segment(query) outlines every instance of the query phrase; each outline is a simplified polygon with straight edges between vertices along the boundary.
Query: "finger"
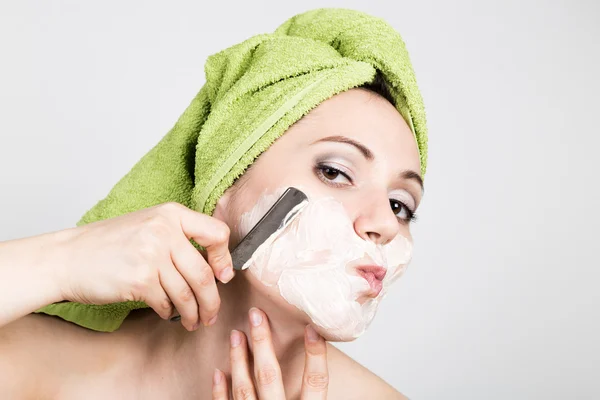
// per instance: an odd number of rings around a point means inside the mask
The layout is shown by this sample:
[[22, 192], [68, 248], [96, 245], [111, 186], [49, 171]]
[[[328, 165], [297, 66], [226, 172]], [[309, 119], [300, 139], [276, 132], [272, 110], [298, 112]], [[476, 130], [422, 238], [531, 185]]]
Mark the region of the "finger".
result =
[[229, 400], [228, 388], [227, 384], [227, 380], [224, 373], [216, 368], [213, 376], [213, 380], [212, 395], [213, 400]]
[[257, 398], [250, 372], [247, 344], [245, 336], [241, 331], [233, 330], [230, 337], [230, 358], [232, 373], [232, 390], [234, 400], [240, 399], [243, 400], [256, 400]]
[[159, 269], [159, 274], [160, 284], [177, 310], [181, 317], [182, 325], [189, 331], [196, 329], [199, 323], [198, 305], [195, 296], [194, 292], [172, 263], [166, 263], [163, 267]]
[[199, 315], [201, 321], [207, 326], [215, 324], [220, 306], [220, 299], [213, 271], [204, 259], [196, 249], [186, 238], [182, 236], [181, 240], [174, 244], [171, 256], [173, 263], [178, 271], [183, 277], [193, 291], [198, 307], [196, 311]]
[[310, 325], [305, 328], [305, 364], [301, 394], [301, 400], [319, 400], [327, 398], [327, 393], [329, 378], [327, 363], [327, 350], [325, 341]]
[[194, 211], [186, 208], [182, 208], [181, 225], [183, 231], [188, 239], [193, 239], [207, 250], [207, 257], [208, 263], [213, 270], [215, 275], [221, 282], [226, 283], [230, 281], [234, 275], [231, 256], [229, 249], [229, 241], [230, 231], [228, 226], [224, 222], [212, 217]]
[[254, 365], [254, 376], [257, 383], [257, 389], [261, 400], [275, 399], [279, 400], [285, 398], [285, 393], [279, 364], [273, 347], [271, 333], [267, 319], [266, 314], [256, 308], [252, 308], [249, 312], [250, 326], [251, 324], [250, 333], [253, 347]]
[[143, 301], [157, 313], [161, 318], [166, 319], [170, 318], [174, 311], [174, 306], [169, 297], [162, 287], [157, 276], [156, 282], [150, 286], [148, 288], [144, 298], [140, 299]]

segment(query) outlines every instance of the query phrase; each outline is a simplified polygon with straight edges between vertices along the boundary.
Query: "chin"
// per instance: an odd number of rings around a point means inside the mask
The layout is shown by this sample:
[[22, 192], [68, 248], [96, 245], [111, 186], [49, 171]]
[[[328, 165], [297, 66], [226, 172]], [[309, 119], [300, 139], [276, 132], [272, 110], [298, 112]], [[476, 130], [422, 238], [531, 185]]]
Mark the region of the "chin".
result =
[[315, 326], [318, 333], [322, 336], [329, 342], [352, 342], [358, 338], [366, 331], [367, 327], [359, 330], [353, 329], [327, 329], [319, 326]]
[[377, 302], [368, 302], [364, 304], [360, 304], [355, 301], [336, 301], [338, 302], [304, 304], [300, 310], [303, 311], [312, 324], [316, 329], [327, 341], [336, 342], [351, 342], [358, 338], [365, 333], [375, 316], [377, 308]]
[[[296, 320], [299, 324], [303, 326], [311, 324], [324, 339], [331, 342], [351, 342], [358, 338], [367, 330], [375, 315], [376, 304], [360, 304], [357, 302], [329, 302], [330, 308], [317, 307], [323, 305], [318, 303], [306, 304], [291, 304], [282, 297], [276, 294], [276, 301], [281, 310], [285, 312], [292, 320]], [[326, 310], [335, 310], [335, 312], [323, 312]]]
[[358, 338], [358, 337], [351, 336], [347, 336], [345, 337], [338, 334], [333, 333], [321, 330], [322, 329], [317, 329], [317, 330], [326, 341], [331, 342], [337, 343], [352, 342]]
[[[295, 321], [301, 325], [311, 324], [325, 340], [333, 342], [351, 342], [361, 336], [369, 326], [375, 316], [381, 296], [365, 300], [364, 291], [364, 279], [353, 276], [346, 278], [355, 281], [356, 285], [331, 285], [331, 279], [312, 279], [310, 288], [305, 279], [281, 279], [273, 284], [267, 284], [251, 274], [248, 278], [252, 280], [254, 288], [259, 291], [279, 308], [290, 322]], [[341, 272], [345, 277], [345, 273]]]

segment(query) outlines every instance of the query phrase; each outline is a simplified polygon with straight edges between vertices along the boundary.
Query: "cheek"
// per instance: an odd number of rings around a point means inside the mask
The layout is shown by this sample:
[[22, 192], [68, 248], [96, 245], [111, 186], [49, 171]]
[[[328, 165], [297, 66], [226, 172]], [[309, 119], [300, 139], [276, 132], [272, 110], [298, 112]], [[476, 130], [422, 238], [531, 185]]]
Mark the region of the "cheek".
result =
[[405, 238], [409, 241], [411, 245], [414, 245], [413, 238], [410, 229], [410, 225], [402, 225], [398, 236], [396, 237], [400, 236]]
[[230, 229], [230, 233], [229, 246], [231, 251], [240, 241], [244, 237], [240, 235], [239, 225], [240, 225], [240, 216], [243, 212], [243, 202], [238, 200], [242, 197], [236, 192], [233, 197], [233, 200], [228, 203], [226, 212], [227, 216], [226, 222]]
[[399, 278], [402, 276], [411, 260], [413, 255], [413, 245], [412, 238], [406, 237], [402, 235], [398, 235], [394, 240], [384, 247], [385, 249], [385, 255], [388, 262], [388, 273], [384, 281], [384, 285], [387, 287], [394, 283]]
[[306, 314], [293, 305], [286, 301], [281, 294], [279, 287], [276, 285], [268, 285], [261, 281], [250, 271], [246, 271], [243, 276], [248, 282], [254, 291], [260, 294], [262, 297], [267, 298], [272, 302], [288, 317], [298, 320], [302, 320], [309, 324], [310, 319], [306, 315]]
[[[267, 194], [266, 192], [259, 196], [253, 195], [254, 202], [248, 202], [253, 205], [252, 207], [243, 213], [239, 214], [238, 221], [236, 228], [236, 232], [239, 238], [242, 238], [247, 235], [250, 231], [275, 203], [280, 196], [284, 193], [285, 188], [280, 188], [271, 193]], [[238, 200], [242, 200], [243, 196], [239, 196]]]
[[261, 192], [257, 189], [253, 192], [245, 188], [239, 191], [244, 193], [237, 193], [232, 202], [232, 212], [234, 215], [233, 219], [235, 222], [232, 230], [232, 234], [235, 230], [236, 244], [253, 228], [289, 187], [294, 187], [300, 190], [306, 194], [310, 201], [320, 198], [325, 197], [326, 193], [317, 185], [307, 179], [303, 180], [296, 177], [296, 179], [286, 181], [286, 184], [271, 188], [262, 187]]

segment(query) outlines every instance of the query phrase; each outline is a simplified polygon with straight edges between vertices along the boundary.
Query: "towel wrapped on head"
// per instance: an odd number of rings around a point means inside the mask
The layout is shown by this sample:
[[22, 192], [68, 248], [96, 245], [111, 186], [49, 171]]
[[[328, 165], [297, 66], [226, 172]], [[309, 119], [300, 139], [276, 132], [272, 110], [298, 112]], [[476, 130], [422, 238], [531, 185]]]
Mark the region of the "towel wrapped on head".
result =
[[[427, 130], [423, 103], [410, 60], [401, 36], [384, 20], [358, 11], [343, 9], [317, 9], [294, 16], [285, 22], [271, 34], [260, 34], [208, 57], [205, 67], [206, 83], [166, 136], [133, 167], [114, 187], [107, 196], [84, 215], [78, 225], [114, 217], [166, 202], [177, 202], [197, 211], [212, 215], [219, 198], [252, 163], [265, 150], [293, 124], [322, 102], [336, 94], [373, 81], [379, 73], [388, 86], [396, 107], [414, 133], [419, 150], [422, 178], [426, 173], [427, 150]], [[67, 302], [49, 305], [37, 311], [59, 317], [90, 329], [109, 332], [118, 329], [131, 310], [147, 307], [144, 302], [125, 302], [99, 306]]]

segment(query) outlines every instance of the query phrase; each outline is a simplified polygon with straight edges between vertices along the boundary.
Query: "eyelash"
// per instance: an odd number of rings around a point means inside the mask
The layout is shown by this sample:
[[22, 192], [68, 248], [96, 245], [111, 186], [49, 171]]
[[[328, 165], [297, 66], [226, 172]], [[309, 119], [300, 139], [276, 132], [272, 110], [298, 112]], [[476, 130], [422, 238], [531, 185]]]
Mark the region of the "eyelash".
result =
[[[327, 170], [334, 171], [345, 177], [348, 181], [352, 182], [352, 179], [345, 173], [339, 169], [327, 164], [323, 163], [318, 163], [315, 167], [315, 172], [319, 179], [325, 183], [334, 187], [341, 187], [346, 186], [343, 184], [335, 183], [324, 176], [324, 171]], [[410, 210], [404, 203], [396, 199], [389, 199], [392, 201], [399, 203], [403, 207], [404, 207], [408, 215], [408, 218], [397, 218], [408, 223], [413, 223], [417, 221], [418, 217], [415, 213]]]

